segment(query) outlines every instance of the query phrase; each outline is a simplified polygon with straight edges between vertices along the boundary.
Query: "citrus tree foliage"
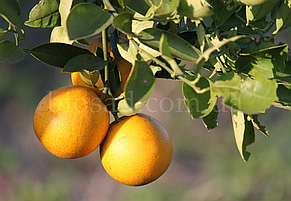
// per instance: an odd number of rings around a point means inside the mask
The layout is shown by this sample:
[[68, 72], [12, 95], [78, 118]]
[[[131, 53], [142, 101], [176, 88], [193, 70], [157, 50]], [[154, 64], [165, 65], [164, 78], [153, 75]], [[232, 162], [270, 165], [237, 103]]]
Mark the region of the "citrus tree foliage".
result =
[[[86, 71], [93, 75], [100, 72], [105, 85], [104, 92], [108, 92], [114, 106], [117, 99], [120, 105], [112, 108], [112, 113], [120, 112], [125, 115], [131, 115], [137, 113], [142, 107], [150, 96], [154, 88], [156, 78], [180, 80], [183, 84], [182, 89], [186, 106], [192, 119], [201, 119], [208, 130], [216, 127], [219, 111], [217, 105], [217, 97], [222, 97], [222, 103], [231, 109], [232, 120], [235, 139], [239, 151], [244, 161], [248, 160], [250, 154], [246, 147], [255, 141], [255, 128], [268, 137], [268, 131], [259, 121], [259, 113], [264, 113], [267, 108], [274, 106], [290, 110], [291, 106], [291, 62], [287, 43], [273, 43], [277, 33], [291, 26], [291, 0], [153, 0], [102, 0], [97, 1], [75, 0], [42, 0], [30, 10], [29, 18], [24, 22], [18, 0], [0, 0], [0, 15], [8, 22], [9, 26], [0, 28], [0, 38], [6, 34], [14, 34], [15, 41], [4, 40], [0, 41], [0, 61], [6, 63], [13, 63], [21, 61], [27, 53], [40, 61], [54, 67], [61, 68], [66, 72]], [[50, 41], [30, 49], [21, 46], [21, 42], [25, 37], [25, 25], [30, 27], [47, 28], [52, 28]], [[120, 86], [120, 76], [116, 68], [116, 61], [121, 56], [134, 66], [125, 86], [125, 92], [119, 97], [112, 96], [112, 92], [117, 91]], [[103, 49], [97, 49], [96, 56], [86, 49], [88, 39], [102, 32]], [[115, 59], [111, 58], [107, 52], [107, 42], [110, 38]], [[92, 76], [82, 77], [84, 81], [93, 85], [97, 82], [96, 78], [88, 81]]]

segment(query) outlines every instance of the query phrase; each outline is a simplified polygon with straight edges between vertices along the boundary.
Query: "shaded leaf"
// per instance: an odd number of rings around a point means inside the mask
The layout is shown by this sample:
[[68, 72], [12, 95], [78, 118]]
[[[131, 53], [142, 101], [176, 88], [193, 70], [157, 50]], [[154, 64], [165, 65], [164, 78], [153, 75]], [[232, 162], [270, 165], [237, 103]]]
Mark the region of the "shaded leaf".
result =
[[255, 79], [247, 78], [242, 81], [240, 77], [233, 72], [228, 73], [221, 76], [214, 84], [213, 89], [214, 93], [220, 96], [223, 96], [223, 104], [232, 108], [243, 111], [245, 113], [250, 114], [254, 114], [258, 113], [263, 112], [270, 107], [273, 102], [277, 100], [276, 89], [277, 91], [277, 84], [275, 80], [269, 80], [264, 76], [260, 74], [257, 70], [253, 70], [252, 73]]
[[107, 64], [107, 62], [102, 59], [102, 58], [94, 56], [93, 54], [81, 54], [76, 56], [71, 59], [65, 64], [63, 69], [62, 72], [71, 72], [69, 73], [85, 70], [92, 72], [90, 71], [100, 70], [104, 68]]
[[225, 38], [221, 41], [217, 42], [211, 47], [210, 47], [201, 54], [197, 60], [196, 64], [197, 63], [198, 63], [203, 59], [205, 59], [206, 62], [210, 57], [210, 56], [212, 53], [213, 52], [230, 42], [235, 42], [235, 41], [245, 37], [247, 36], [241, 35], [238, 36], [236, 36], [229, 38]]
[[278, 32], [283, 30], [291, 26], [291, 0], [283, 0], [278, 9], [276, 15], [276, 29], [272, 34], [274, 35], [278, 33]]
[[170, 51], [171, 55], [180, 59], [183, 60], [191, 62], [196, 62], [197, 58], [199, 57], [200, 51], [193, 46], [188, 42], [180, 37], [172, 33], [162, 30], [154, 28], [149, 28], [140, 32], [138, 35], [141, 36], [138, 40], [145, 45], [146, 45], [158, 51], [160, 42], [161, 36], [163, 33], [168, 39], [168, 44]]
[[127, 103], [130, 107], [134, 108], [134, 107], [136, 103], [145, 101], [149, 98], [153, 91], [155, 84], [155, 78], [152, 71], [148, 65], [145, 61], [137, 60], [134, 64], [128, 80], [125, 86], [125, 96]]
[[84, 54], [89, 54], [93, 55], [89, 50], [66, 44], [62, 43], [46, 43], [31, 49], [30, 54], [33, 56], [37, 59], [49, 65], [56, 67], [63, 68], [68, 61], [73, 58], [79, 55]]
[[129, 36], [135, 36], [135, 35], [132, 31], [132, 27], [133, 13], [125, 12], [123, 12], [119, 14], [114, 18], [113, 25], [116, 29]]
[[25, 22], [25, 25], [32, 27], [47, 28], [53, 27], [62, 25], [61, 24], [61, 20], [59, 10], [59, 5], [60, 1], [58, 0], [41, 0], [30, 12], [29, 16], [29, 20]]
[[134, 11], [135, 11], [144, 16], [146, 16], [147, 12], [150, 8], [151, 6], [149, 2], [144, 0], [118, 0], [119, 4], [123, 7], [127, 7]]
[[14, 63], [21, 61], [24, 57], [25, 55], [22, 49], [18, 46], [16, 46], [13, 42], [8, 40], [5, 40], [0, 42], [0, 62], [11, 64]]
[[261, 124], [259, 120], [258, 119], [259, 115], [255, 114], [254, 115], [250, 115], [247, 117], [249, 121], [251, 121], [252, 122], [254, 127], [257, 129], [263, 134], [267, 137], [269, 137], [269, 135], [268, 131], [267, 131], [265, 126]]
[[160, 43], [160, 47], [159, 47], [161, 54], [162, 52], [162, 57], [171, 67], [177, 75], [181, 75], [185, 74], [183, 72], [177, 64], [175, 60], [173, 59], [171, 54], [170, 51], [167, 41], [167, 38], [163, 33], [161, 39]]
[[15, 26], [20, 29], [23, 29], [23, 19], [20, 5], [19, 4], [18, 0], [1, 0], [0, 3], [0, 15], [7, 21]]
[[234, 133], [236, 144], [239, 152], [241, 156], [245, 163], [249, 159], [250, 155], [250, 151], [249, 153], [246, 149], [248, 145], [250, 145], [255, 142], [254, 128], [252, 122], [247, 119], [247, 115], [246, 115], [241, 111], [236, 110], [232, 110], [231, 112], [232, 116], [232, 120]]
[[285, 106], [291, 106], [291, 86], [289, 85], [280, 84], [279, 86], [278, 84], [277, 94], [278, 98], [278, 102], [284, 105]]
[[218, 122], [217, 121], [218, 117], [218, 113], [219, 113], [217, 105], [215, 105], [212, 111], [206, 116], [202, 118], [203, 123], [206, 128], [206, 129], [211, 130], [209, 129], [213, 129], [218, 126]]
[[280, 1], [281, 0], [271, 0], [273, 1], [268, 1], [263, 4], [255, 6], [246, 6], [246, 16], [247, 22], [252, 21], [259, 20], [266, 17], [266, 15], [272, 11], [277, 5]]
[[[222, 25], [232, 16], [235, 11], [235, 9], [231, 9], [230, 11], [222, 1], [212, 0], [208, 0], [208, 1], [214, 9], [213, 12], [215, 13], [212, 16], [213, 19], [216, 27], [220, 27]], [[234, 27], [233, 25], [232, 23], [232, 27]]]
[[1, 28], [0, 28], [0, 38], [4, 36], [4, 35], [9, 31]]
[[109, 65], [109, 74], [110, 88], [111, 92], [114, 96], [118, 96], [118, 91], [120, 90], [121, 86], [121, 77], [117, 67], [117, 60], [115, 59], [112, 65]]
[[113, 21], [113, 16], [108, 12], [104, 10], [98, 6], [91, 3], [81, 3], [73, 7], [68, 17], [67, 22], [67, 29], [69, 37], [71, 40], [75, 40], [84, 38], [89, 37], [95, 35], [99, 33], [104, 29], [111, 25]]
[[[216, 97], [211, 90], [207, 91], [204, 93], [200, 94], [196, 93], [194, 89], [190, 86], [187, 84], [183, 82], [182, 89], [183, 94], [185, 99], [184, 102], [192, 118], [202, 118], [208, 115], [209, 115], [216, 103], [217, 99]], [[204, 89], [212, 86], [212, 81], [202, 76], [196, 84], [196, 86], [200, 88], [200, 89]], [[195, 80], [196, 77], [190, 75], [185, 78], [191, 81]]]

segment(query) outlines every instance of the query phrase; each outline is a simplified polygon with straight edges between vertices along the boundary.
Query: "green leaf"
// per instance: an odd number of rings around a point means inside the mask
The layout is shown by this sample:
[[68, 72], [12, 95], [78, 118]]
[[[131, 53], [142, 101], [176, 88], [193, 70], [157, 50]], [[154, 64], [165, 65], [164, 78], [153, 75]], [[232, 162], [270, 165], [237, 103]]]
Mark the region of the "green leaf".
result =
[[238, 35], [240, 36], [234, 36], [230, 38], [225, 38], [222, 40], [215, 43], [216, 44], [210, 47], [201, 54], [197, 60], [196, 63], [198, 63], [203, 59], [205, 59], [206, 62], [210, 57], [211, 54], [215, 51], [216, 51], [223, 46], [230, 42], [234, 42], [242, 38], [247, 37], [243, 35]]
[[147, 100], [149, 98], [153, 91], [155, 84], [155, 78], [152, 71], [148, 65], [145, 61], [138, 60], [133, 64], [133, 69], [130, 74], [126, 84], [125, 87], [125, 96], [127, 103], [130, 107], [134, 108], [135, 104], [139, 102], [143, 102]]
[[274, 35], [278, 33], [278, 32], [283, 30], [291, 26], [291, 0], [283, 0], [278, 9], [276, 15], [276, 30], [271, 34]]
[[5, 40], [0, 42], [0, 62], [11, 64], [14, 63], [21, 61], [24, 57], [25, 55], [22, 49], [18, 46], [16, 46], [13, 42], [8, 40]]
[[178, 14], [182, 16], [186, 16], [194, 20], [200, 19], [211, 15], [213, 14], [212, 9], [209, 4], [204, 1], [204, 3], [199, 0], [180, 0], [180, 2], [178, 10]]
[[254, 127], [257, 129], [263, 134], [267, 137], [269, 137], [269, 135], [268, 131], [267, 131], [265, 126], [261, 124], [259, 120], [258, 119], [259, 115], [255, 114], [254, 115], [250, 115], [247, 117], [249, 121], [251, 121]]
[[[229, 10], [226, 6], [222, 1], [212, 0], [207, 1], [209, 2], [214, 9], [212, 17], [214, 20], [215, 26], [218, 27], [219, 27], [225, 23], [233, 14], [236, 10], [236, 9], [232, 8], [234, 9]], [[234, 27], [234, 24], [232, 24], [232, 27]]]
[[132, 27], [133, 13], [125, 12], [119, 14], [114, 18], [113, 25], [116, 29], [129, 36], [135, 36], [135, 35], [132, 31]]
[[110, 85], [110, 89], [112, 93], [112, 95], [117, 96], [118, 96], [118, 91], [120, 90], [121, 86], [121, 76], [119, 70], [118, 72], [117, 64], [117, 60], [115, 59], [111, 65], [109, 64], [108, 63], [109, 71], [109, 77]]
[[129, 106], [126, 100], [124, 99], [123, 99], [119, 101], [118, 106], [118, 111], [122, 114], [126, 116], [131, 116], [139, 112], [145, 104], [146, 102], [147, 101], [138, 102], [135, 104], [133, 108]]
[[61, 20], [59, 10], [59, 5], [60, 1], [58, 0], [41, 0], [30, 12], [29, 16], [29, 20], [25, 22], [25, 25], [32, 27], [47, 28], [55, 27], [61, 25]]
[[83, 82], [90, 86], [94, 86], [98, 81], [100, 73], [100, 71], [89, 72], [85, 70], [84, 70], [80, 72], [79, 75]]
[[134, 63], [136, 59], [136, 55], [138, 54], [137, 50], [134, 45], [132, 41], [130, 40], [128, 44], [126, 43], [121, 43], [119, 44], [118, 42], [117, 47], [119, 52], [122, 57], [123, 58], [131, 63]]
[[215, 105], [212, 111], [206, 116], [202, 118], [203, 123], [206, 128], [206, 129], [211, 130], [209, 129], [213, 129], [218, 126], [218, 121], [217, 123], [218, 115], [219, 111], [217, 105]]
[[95, 35], [99, 33], [104, 29], [111, 25], [113, 21], [113, 16], [108, 12], [104, 10], [98, 6], [91, 3], [80, 3], [75, 6], [71, 11], [68, 17], [67, 22], [67, 28], [69, 37], [71, 40], [75, 40], [89, 37]]
[[[201, 118], [205, 117], [210, 114], [214, 107], [216, 103], [217, 99], [216, 97], [211, 90], [205, 92], [201, 94], [196, 93], [196, 91], [190, 86], [184, 82], [183, 81], [182, 90], [185, 99], [184, 102], [186, 106], [188, 109], [189, 114], [195, 119], [196, 118]], [[213, 85], [212, 81], [202, 76], [196, 84], [196, 86], [202, 89], [208, 88], [212, 86]], [[195, 80], [195, 76], [190, 75], [185, 78], [191, 81]]]
[[230, 107], [234, 109], [240, 110], [248, 114], [254, 114], [258, 113], [263, 112], [272, 105], [273, 102], [277, 100], [276, 89], [277, 91], [277, 84], [275, 80], [269, 80], [264, 76], [260, 74], [257, 70], [253, 70], [252, 73], [255, 79], [248, 78], [241, 80], [240, 76], [232, 72], [222, 75], [214, 84], [213, 89], [212, 87], [213, 92], [219, 96], [223, 96], [223, 104]]
[[160, 48], [159, 46], [160, 51], [162, 54], [162, 58], [169, 64], [176, 74], [177, 75], [182, 75], [184, 74], [180, 67], [177, 65], [176, 61], [172, 58], [169, 47], [167, 42], [167, 38], [163, 33], [161, 39], [160, 44]]
[[191, 62], [196, 62], [197, 58], [199, 57], [200, 51], [193, 46], [188, 42], [182, 38], [172, 33], [162, 30], [155, 28], [149, 28], [140, 32], [138, 35], [141, 36], [138, 40], [145, 45], [146, 45], [155, 50], [159, 51], [159, 48], [160, 40], [163, 33], [166, 37], [167, 35], [169, 49], [172, 56], [175, 57], [179, 58], [179, 59]]
[[176, 11], [179, 6], [180, 0], [153, 0], [151, 1], [154, 6], [154, 12], [156, 17], [170, 17], [174, 15]]
[[0, 28], [0, 38], [4, 36], [4, 35], [9, 31], [1, 28]]
[[280, 84], [279, 86], [278, 84], [277, 94], [278, 98], [278, 102], [284, 106], [291, 106], [291, 86], [289, 85]]
[[236, 144], [239, 152], [241, 156], [245, 163], [249, 159], [250, 155], [250, 151], [249, 153], [246, 149], [248, 145], [250, 145], [255, 142], [255, 138], [254, 129], [252, 122], [247, 119], [247, 115], [246, 115], [241, 111], [236, 110], [232, 110], [231, 112], [232, 116], [232, 120], [234, 133]]
[[81, 54], [76, 56], [71, 59], [65, 64], [63, 69], [62, 72], [75, 72], [85, 70], [92, 72], [90, 71], [100, 70], [104, 68], [107, 64], [107, 62], [102, 59], [102, 58], [94, 56], [93, 54]]
[[259, 19], [265, 18], [267, 14], [271, 12], [277, 6], [280, 1], [281, 0], [272, 0], [260, 5], [254, 6], [246, 6], [246, 14], [247, 22], [252, 21], [261, 20]]
[[23, 19], [20, 5], [19, 4], [18, 0], [1, 0], [0, 3], [0, 15], [7, 21], [15, 26], [20, 29], [23, 29]]
[[147, 12], [151, 6], [149, 1], [145, 0], [118, 0], [119, 4], [123, 7], [127, 7], [132, 10], [135, 11], [144, 16], [148, 13]]
[[[271, 71], [275, 71], [277, 70], [284, 71], [285, 65], [285, 63], [288, 59], [288, 46], [289, 45], [285, 44], [276, 45], [270, 42], [266, 42], [262, 41], [261, 42], [257, 44], [253, 43], [246, 49], [245, 48], [244, 52], [240, 53], [240, 55], [247, 56], [252, 56], [254, 57], [261, 62], [265, 62], [264, 63], [269, 66], [264, 67], [262, 63], [260, 69], [268, 69], [269, 73], [268, 74], [264, 73], [267, 77], [271, 76]], [[265, 59], [269, 59], [270, 60], [265, 60]], [[273, 67], [270, 66], [273, 65]]]
[[62, 43], [46, 43], [31, 49], [30, 54], [36, 58], [37, 59], [47, 64], [55, 67], [64, 68], [64, 67], [69, 60], [79, 55], [84, 54], [89, 54], [93, 55], [89, 50], [66, 44]]
[[276, 73], [275, 71], [274, 60], [269, 58], [262, 57], [244, 56], [240, 56], [236, 61], [236, 68], [238, 72], [239, 73], [243, 72], [247, 74], [252, 75], [251, 70], [254, 69], [259, 70], [257, 71], [268, 78], [274, 78]]

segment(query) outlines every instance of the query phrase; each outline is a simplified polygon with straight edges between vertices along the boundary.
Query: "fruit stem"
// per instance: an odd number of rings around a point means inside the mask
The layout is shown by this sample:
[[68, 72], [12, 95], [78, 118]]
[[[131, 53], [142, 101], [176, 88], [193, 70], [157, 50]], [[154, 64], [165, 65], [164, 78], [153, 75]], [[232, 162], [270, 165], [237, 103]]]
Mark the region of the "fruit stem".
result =
[[[107, 92], [110, 100], [110, 103], [112, 107], [111, 111], [115, 118], [115, 121], [117, 118], [117, 120], [119, 119], [117, 115], [116, 106], [115, 101], [110, 88], [110, 83], [109, 68], [112, 64], [111, 58], [108, 55], [108, 51], [107, 40], [108, 38], [107, 29], [103, 29], [102, 32], [102, 42], [103, 48], [104, 60], [107, 61], [107, 66], [106, 64], [104, 71], [105, 69], [104, 75], [105, 79], [104, 80], [104, 89], [103, 91]], [[102, 96], [104, 95], [102, 91]]]

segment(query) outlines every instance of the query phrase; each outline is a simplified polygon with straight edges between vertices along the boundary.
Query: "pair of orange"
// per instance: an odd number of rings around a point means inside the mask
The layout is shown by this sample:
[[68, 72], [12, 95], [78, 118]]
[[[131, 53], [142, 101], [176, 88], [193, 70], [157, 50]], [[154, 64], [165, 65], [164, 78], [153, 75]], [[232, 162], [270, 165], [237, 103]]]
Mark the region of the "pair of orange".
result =
[[111, 177], [120, 182], [127, 185], [138, 186], [147, 184], [159, 178], [166, 170], [171, 162], [173, 149], [171, 138], [163, 126], [156, 119], [144, 114], [139, 114], [127, 117], [122, 117], [121, 121], [110, 123], [108, 110], [104, 103], [100, 100], [95, 90], [86, 85], [80, 86], [68, 86], [59, 88], [49, 93], [41, 100], [36, 109], [34, 116], [33, 122], [35, 134], [49, 152], [57, 156], [63, 158], [79, 158], [88, 155], [96, 149], [100, 144], [100, 151], [101, 161], [104, 168]]

